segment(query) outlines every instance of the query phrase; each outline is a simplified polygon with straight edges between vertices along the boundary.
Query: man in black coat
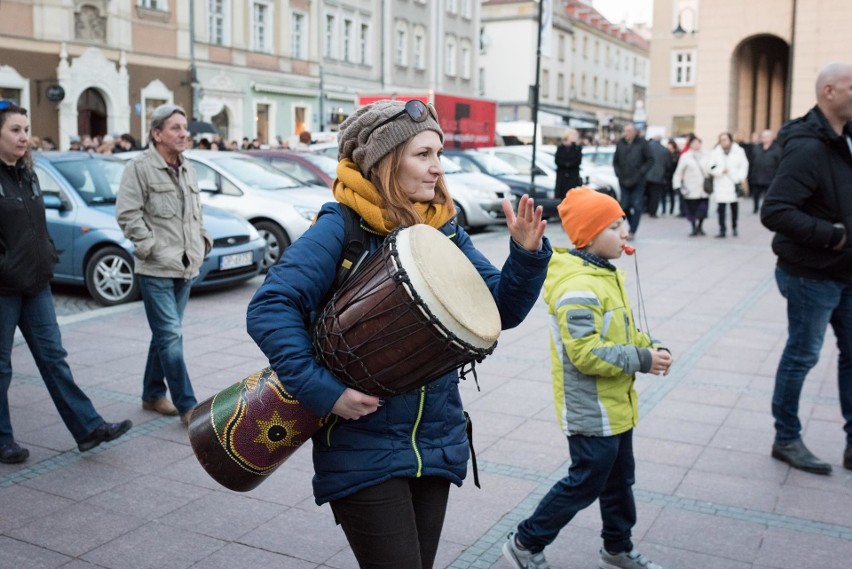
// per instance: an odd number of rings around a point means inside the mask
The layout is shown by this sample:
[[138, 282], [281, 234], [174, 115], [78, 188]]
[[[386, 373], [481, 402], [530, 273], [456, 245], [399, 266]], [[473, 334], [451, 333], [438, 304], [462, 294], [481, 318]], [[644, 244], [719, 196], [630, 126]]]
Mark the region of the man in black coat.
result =
[[[656, 218], [661, 200], [671, 179], [671, 174], [674, 170], [669, 168], [672, 160], [670, 153], [660, 142], [661, 138], [658, 136], [647, 142], [648, 149], [654, 160], [652, 167], [646, 172], [646, 180], [648, 196], [647, 205], [647, 211], [652, 218]], [[663, 212], [665, 212], [665, 203], [663, 207]]]
[[781, 159], [782, 152], [779, 144], [775, 143], [773, 132], [765, 129], [761, 134], [759, 143], [751, 145], [749, 160], [749, 172], [748, 176], [749, 188], [754, 204], [754, 213], [759, 213], [761, 197], [766, 193], [774, 177]]
[[772, 405], [776, 434], [771, 455], [800, 470], [828, 475], [833, 467], [812, 454], [803, 444], [798, 411], [800, 394], [806, 376], [818, 361], [827, 327], [830, 323], [836, 335], [839, 352], [838, 375], [840, 405], [845, 421], [846, 445], [843, 462], [845, 468], [852, 469], [852, 243], [848, 237], [852, 226], [852, 78], [852, 65], [832, 62], [821, 71], [816, 82], [817, 105], [804, 116], [787, 123], [778, 135], [784, 151], [777, 172], [770, 186], [761, 211], [761, 220], [766, 227], [775, 232], [772, 247], [777, 256], [776, 278], [781, 294], [787, 299], [788, 339], [777, 370]]
[[628, 240], [632, 240], [638, 228], [644, 205], [644, 197], [646, 182], [645, 178], [654, 161], [646, 142], [639, 134], [634, 124], [630, 123], [624, 127], [623, 136], [617, 143], [613, 161], [614, 170], [619, 181], [621, 196], [621, 206], [626, 214], [629, 225]]

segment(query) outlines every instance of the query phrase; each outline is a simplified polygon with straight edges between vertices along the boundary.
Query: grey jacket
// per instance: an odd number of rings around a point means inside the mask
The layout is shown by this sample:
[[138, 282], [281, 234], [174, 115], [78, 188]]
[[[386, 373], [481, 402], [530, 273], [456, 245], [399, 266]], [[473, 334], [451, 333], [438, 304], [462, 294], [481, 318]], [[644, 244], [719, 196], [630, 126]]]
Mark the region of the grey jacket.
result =
[[116, 202], [116, 218], [125, 235], [134, 244], [135, 272], [147, 276], [190, 279], [198, 275], [202, 261], [212, 246], [212, 239], [203, 227], [201, 202], [196, 174], [193, 167], [182, 157], [177, 176], [153, 146], [129, 162], [124, 171]]

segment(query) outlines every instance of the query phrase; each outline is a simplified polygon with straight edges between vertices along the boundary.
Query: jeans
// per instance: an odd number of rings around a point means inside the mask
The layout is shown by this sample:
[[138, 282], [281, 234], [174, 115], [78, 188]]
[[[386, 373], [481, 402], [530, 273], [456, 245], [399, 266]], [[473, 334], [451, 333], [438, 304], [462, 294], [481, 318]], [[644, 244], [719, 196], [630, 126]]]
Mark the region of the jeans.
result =
[[765, 185], [751, 184], [749, 188], [750, 193], [753, 200], [754, 206], [753, 213], [757, 214], [760, 208], [761, 198], [767, 191], [769, 186]]
[[394, 478], [330, 503], [335, 517], [342, 527], [361, 569], [431, 569], [436, 555], [447, 506], [450, 481], [441, 477], [428, 476], [420, 478]]
[[631, 531], [636, 521], [636, 509], [632, 489], [635, 479], [635, 466], [632, 437], [633, 430], [618, 435], [603, 437], [594, 437], [574, 435], [568, 437], [571, 460], [568, 476], [556, 483], [541, 501], [532, 515], [518, 526], [518, 541], [534, 553], [541, 551], [555, 540], [560, 530], [569, 523], [577, 513], [599, 499], [603, 527], [601, 535], [606, 550], [613, 553], [632, 550]]
[[52, 295], [49, 286], [34, 295], [0, 295], [0, 444], [8, 444], [14, 441], [8, 402], [8, 392], [12, 376], [11, 358], [15, 329], [19, 327], [25, 339], [49, 393], [62, 419], [76, 441], [82, 441], [104, 422], [94, 407], [91, 401], [75, 382], [66, 360], [67, 353], [62, 346]]
[[165, 397], [167, 384], [176, 409], [183, 414], [194, 408], [197, 404], [184, 359], [183, 350], [182, 319], [189, 296], [192, 280], [154, 277], [145, 275], [137, 275], [147, 318], [152, 334], [143, 381], [142, 400], [153, 401]]
[[[647, 182], [646, 186], [647, 192], [647, 212], [653, 217], [657, 217], [660, 203], [664, 196], [666, 189], [666, 183]], [[665, 203], [663, 200], [663, 213], [665, 213]]]
[[627, 186], [621, 185], [621, 206], [627, 217], [630, 233], [635, 234], [637, 229], [643, 212], [644, 204], [645, 180], [632, 186]]
[[838, 366], [838, 382], [841, 411], [844, 418], [847, 444], [852, 444], [852, 285], [836, 281], [808, 279], [791, 275], [776, 267], [776, 281], [781, 293], [787, 300], [788, 338], [777, 371], [772, 406], [776, 432], [776, 443], [787, 443], [799, 439], [801, 435], [801, 424], [798, 416], [799, 400], [805, 378], [818, 361], [827, 327], [830, 323], [836, 336], [839, 351]]

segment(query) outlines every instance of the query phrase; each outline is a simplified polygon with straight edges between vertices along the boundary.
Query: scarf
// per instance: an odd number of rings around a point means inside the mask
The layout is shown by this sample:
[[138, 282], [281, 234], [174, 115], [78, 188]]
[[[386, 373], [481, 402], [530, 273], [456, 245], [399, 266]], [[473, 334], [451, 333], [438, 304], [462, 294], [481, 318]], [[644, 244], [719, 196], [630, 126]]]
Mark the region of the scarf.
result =
[[607, 260], [600, 257], [589, 252], [575, 248], [568, 252], [578, 257], [589, 263], [598, 267], [610, 270], [615, 271], [616, 267]]
[[[386, 217], [387, 205], [376, 187], [362, 175], [356, 164], [351, 159], [345, 158], [339, 162], [337, 169], [337, 178], [334, 182], [333, 193], [336, 200], [341, 203], [350, 207], [364, 219], [371, 228], [381, 235], [388, 235], [397, 225]], [[412, 204], [423, 222], [437, 229], [441, 227], [451, 219], [455, 214], [454, 208], [448, 204], [430, 203], [418, 203]]]

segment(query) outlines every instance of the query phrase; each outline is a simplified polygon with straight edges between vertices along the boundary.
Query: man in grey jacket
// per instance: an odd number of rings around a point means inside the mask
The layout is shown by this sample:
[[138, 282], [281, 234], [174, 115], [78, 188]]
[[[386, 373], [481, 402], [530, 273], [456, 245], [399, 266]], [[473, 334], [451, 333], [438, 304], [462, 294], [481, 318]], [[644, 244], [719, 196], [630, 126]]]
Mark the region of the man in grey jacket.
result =
[[[127, 238], [133, 242], [136, 272], [152, 336], [143, 381], [142, 404], [144, 409], [167, 415], [179, 415], [186, 426], [192, 410], [197, 403], [184, 361], [182, 338], [182, 319], [188, 299], [192, 281], [198, 274], [202, 261], [212, 246], [212, 240], [202, 226], [202, 211], [196, 174], [192, 166], [181, 154], [189, 145], [186, 113], [179, 105], [167, 104], [156, 108], [152, 114], [148, 149], [128, 163], [123, 175], [116, 203], [117, 220]], [[172, 396], [172, 403], [166, 397], [166, 385]]]

